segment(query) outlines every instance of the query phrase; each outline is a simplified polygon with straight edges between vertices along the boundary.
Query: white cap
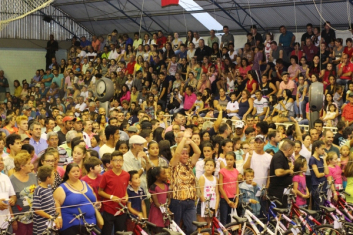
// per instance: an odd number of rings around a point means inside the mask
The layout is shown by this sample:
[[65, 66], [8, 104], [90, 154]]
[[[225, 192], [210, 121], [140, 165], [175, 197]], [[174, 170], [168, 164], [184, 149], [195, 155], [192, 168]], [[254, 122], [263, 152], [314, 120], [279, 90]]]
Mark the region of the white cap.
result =
[[244, 126], [244, 122], [242, 121], [236, 121], [235, 126], [235, 128], [243, 128]]
[[147, 142], [146, 139], [138, 135], [133, 135], [129, 140], [129, 144], [143, 144]]

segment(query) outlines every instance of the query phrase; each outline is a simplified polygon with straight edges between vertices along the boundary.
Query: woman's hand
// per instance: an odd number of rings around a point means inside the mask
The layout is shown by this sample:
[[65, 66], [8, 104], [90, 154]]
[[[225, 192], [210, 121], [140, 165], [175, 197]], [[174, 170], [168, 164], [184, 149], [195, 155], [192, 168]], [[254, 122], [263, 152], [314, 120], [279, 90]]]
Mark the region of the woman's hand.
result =
[[234, 202], [230, 201], [229, 201], [228, 205], [232, 208], [234, 208], [235, 204]]
[[102, 203], [98, 201], [99, 202], [95, 202], [94, 205], [94, 207], [99, 210], [101, 208], [102, 204]]
[[62, 227], [63, 221], [61, 216], [60, 216], [56, 218], [55, 221], [55, 226], [57, 229], [61, 229]]
[[184, 137], [187, 138], [191, 138], [192, 136], [192, 130], [190, 129], [186, 129], [184, 132]]

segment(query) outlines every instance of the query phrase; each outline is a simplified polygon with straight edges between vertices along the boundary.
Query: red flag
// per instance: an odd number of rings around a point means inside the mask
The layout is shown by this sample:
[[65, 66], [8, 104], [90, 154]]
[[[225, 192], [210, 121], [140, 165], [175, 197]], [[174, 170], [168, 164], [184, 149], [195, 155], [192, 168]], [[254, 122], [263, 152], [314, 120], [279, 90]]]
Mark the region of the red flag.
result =
[[178, 5], [179, 4], [179, 0], [161, 0], [161, 6], [163, 7], [171, 5]]

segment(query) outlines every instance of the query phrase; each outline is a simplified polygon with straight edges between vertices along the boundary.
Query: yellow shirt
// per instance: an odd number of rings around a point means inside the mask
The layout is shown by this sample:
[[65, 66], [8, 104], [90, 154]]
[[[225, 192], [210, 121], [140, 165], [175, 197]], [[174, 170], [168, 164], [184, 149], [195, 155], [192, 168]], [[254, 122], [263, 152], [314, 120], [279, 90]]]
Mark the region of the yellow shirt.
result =
[[17, 86], [19, 87], [15, 88], [14, 96], [18, 97], [19, 98], [21, 96], [22, 88], [23, 90], [22, 86]]

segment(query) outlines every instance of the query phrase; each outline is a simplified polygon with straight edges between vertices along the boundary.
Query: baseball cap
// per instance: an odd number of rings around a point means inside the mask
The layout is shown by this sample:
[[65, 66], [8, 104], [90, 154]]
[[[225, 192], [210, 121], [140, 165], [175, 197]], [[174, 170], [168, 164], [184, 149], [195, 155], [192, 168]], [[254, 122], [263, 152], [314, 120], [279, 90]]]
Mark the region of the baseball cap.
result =
[[83, 121], [81, 118], [77, 117], [75, 122], [78, 122]]
[[72, 121], [76, 121], [76, 118], [75, 118], [71, 116], [66, 116], [63, 118], [63, 122]]
[[236, 121], [235, 126], [235, 128], [243, 128], [244, 126], [244, 122], [240, 121]]
[[281, 76], [288, 75], [290, 74], [286, 71], [285, 71], [283, 72], [282, 72]]
[[133, 126], [131, 126], [126, 130], [129, 132], [133, 132], [137, 133], [138, 131], [137, 127]]
[[263, 135], [256, 135], [255, 137], [255, 141], [258, 139], [262, 141], [263, 142], [265, 142], [265, 139]]
[[29, 136], [25, 134], [21, 134], [20, 137], [21, 135], [21, 141], [24, 141], [26, 139], [30, 139], [30, 137]]
[[145, 121], [145, 122], [141, 124], [141, 128], [142, 130], [147, 129], [152, 129], [152, 124], [149, 122]]
[[129, 140], [129, 144], [144, 144], [146, 141], [147, 143], [146, 139], [138, 135], [136, 135], [132, 136]]

